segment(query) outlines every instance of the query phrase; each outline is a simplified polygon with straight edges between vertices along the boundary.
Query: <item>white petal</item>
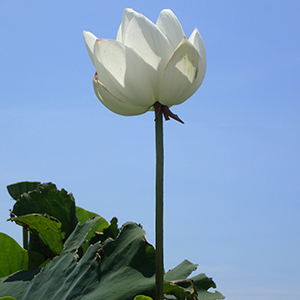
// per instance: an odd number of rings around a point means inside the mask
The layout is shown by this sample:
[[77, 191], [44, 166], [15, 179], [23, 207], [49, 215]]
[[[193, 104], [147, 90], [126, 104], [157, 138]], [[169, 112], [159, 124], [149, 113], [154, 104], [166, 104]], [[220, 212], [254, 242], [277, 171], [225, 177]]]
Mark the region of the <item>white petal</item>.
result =
[[172, 47], [169, 41], [159, 28], [148, 19], [141, 14], [138, 14], [131, 20], [128, 26], [125, 34], [125, 38], [124, 42], [127, 46], [132, 48], [139, 54], [142, 59], [150, 65], [156, 70], [163, 60], [168, 60], [171, 55], [173, 51]]
[[97, 39], [97, 37], [91, 33], [86, 31], [84, 31], [83, 34], [86, 47], [91, 60], [95, 66], [94, 59], [94, 55], [93, 53], [94, 45]]
[[117, 36], [116, 37], [116, 41], [123, 43], [123, 36], [122, 27], [122, 23], [121, 23], [118, 29]]
[[98, 80], [96, 76], [94, 76], [93, 83], [95, 93], [98, 98], [104, 106], [113, 112], [124, 116], [128, 116], [139, 115], [144, 113], [148, 111], [149, 108], [134, 106], [127, 103], [119, 99], [109, 92], [102, 83], [102, 82]]
[[120, 26], [118, 31], [116, 40], [123, 43], [124, 41], [124, 36], [125, 34], [129, 23], [134, 16], [138, 15], [138, 13], [131, 9], [127, 8], [124, 11], [121, 25]]
[[181, 43], [175, 51], [167, 65], [162, 78], [160, 92], [160, 103], [169, 106], [179, 104], [183, 102], [188, 99], [191, 95], [195, 93], [200, 86], [202, 82], [203, 78], [201, 79], [198, 75], [202, 73], [202, 62], [199, 54], [195, 47], [186, 39], [184, 38]]
[[173, 52], [173, 48], [166, 36], [162, 32], [158, 27], [149, 20], [140, 14], [134, 17], [130, 22], [128, 26], [125, 34], [125, 38], [124, 43], [129, 47], [134, 49], [138, 54], [146, 63], [148, 66], [148, 70], [150, 81], [154, 94], [154, 99], [158, 99], [159, 87], [159, 81], [162, 75], [163, 70]]
[[199, 53], [202, 61], [202, 74], [199, 74], [200, 78], [202, 75], [202, 80], [203, 80], [206, 70], [206, 52], [204, 43], [202, 38], [197, 28], [195, 28], [190, 37], [189, 40], [192, 43]]
[[133, 49], [129, 48], [123, 44], [113, 40], [102, 39], [96, 41], [94, 49], [95, 63], [99, 77], [105, 86], [107, 90], [120, 99], [130, 104], [145, 107], [150, 107], [155, 102], [154, 99], [152, 87], [150, 83], [149, 77], [145, 63], [137, 54]]
[[175, 50], [185, 36], [183, 29], [178, 19], [174, 13], [169, 9], [165, 9], [160, 12], [160, 13], [156, 24], [159, 29], [166, 35], [172, 44], [174, 49]]

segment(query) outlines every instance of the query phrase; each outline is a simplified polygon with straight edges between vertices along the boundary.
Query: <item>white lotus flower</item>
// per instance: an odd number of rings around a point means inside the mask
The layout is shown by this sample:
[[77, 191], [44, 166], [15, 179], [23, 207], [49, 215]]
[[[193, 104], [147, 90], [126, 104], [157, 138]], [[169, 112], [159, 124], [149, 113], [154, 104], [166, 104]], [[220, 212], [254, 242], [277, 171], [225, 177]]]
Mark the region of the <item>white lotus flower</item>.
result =
[[122, 21], [118, 31], [116, 40], [104, 39], [99, 39], [91, 33], [86, 31], [83, 32], [85, 43], [90, 57], [97, 71], [93, 79], [94, 91], [101, 102], [109, 109], [117, 114], [129, 116], [142, 114], [148, 111], [157, 102], [164, 106], [169, 107], [182, 103], [195, 93], [203, 81], [206, 69], [206, 58], [205, 47], [201, 35], [196, 27], [187, 40], [180, 22], [171, 10], [167, 9], [161, 11], [156, 24], [152, 23], [149, 19], [131, 9], [125, 9]]

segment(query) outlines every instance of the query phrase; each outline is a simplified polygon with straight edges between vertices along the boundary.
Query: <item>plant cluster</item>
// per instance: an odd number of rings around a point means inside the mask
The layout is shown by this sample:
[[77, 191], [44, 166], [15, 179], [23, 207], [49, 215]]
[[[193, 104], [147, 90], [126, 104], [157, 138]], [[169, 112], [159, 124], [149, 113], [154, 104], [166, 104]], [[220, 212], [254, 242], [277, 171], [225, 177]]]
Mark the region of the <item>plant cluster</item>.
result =
[[[99, 215], [76, 206], [73, 195], [64, 190], [58, 190], [53, 183], [25, 182], [20, 182], [7, 187], [12, 198], [16, 201], [11, 211], [9, 220], [23, 227], [23, 247], [6, 234], [0, 232], [0, 242], [2, 250], [0, 254], [0, 300], [35, 300], [46, 299], [50, 300], [67, 299], [93, 300], [97, 299], [110, 300], [150, 300], [155, 298], [155, 248], [147, 242], [142, 226], [129, 221], [119, 228], [115, 217], [109, 223]], [[165, 299], [205, 299], [209, 300], [225, 298], [217, 291], [212, 292], [207, 290], [217, 287], [214, 282], [203, 273], [191, 278], [187, 278], [198, 266], [186, 260], [164, 274], [164, 289]]]

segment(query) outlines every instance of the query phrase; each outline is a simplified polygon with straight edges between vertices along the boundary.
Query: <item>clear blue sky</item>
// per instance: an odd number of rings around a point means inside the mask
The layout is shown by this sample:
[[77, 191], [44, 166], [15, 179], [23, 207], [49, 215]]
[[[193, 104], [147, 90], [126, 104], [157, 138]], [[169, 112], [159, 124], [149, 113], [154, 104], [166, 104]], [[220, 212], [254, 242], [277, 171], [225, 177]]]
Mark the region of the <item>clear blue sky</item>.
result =
[[0, 231], [5, 232], [21, 243], [21, 227], [6, 221], [13, 203], [6, 190], [6, 185], [25, 180], [52, 182], [74, 194], [77, 205], [98, 213], [108, 220], [117, 215], [120, 225], [129, 220], [143, 224], [149, 242], [154, 243], [154, 117], [152, 112], [138, 117], [121, 117], [107, 110], [95, 97], [92, 87], [93, 67], [85, 47], [81, 31], [87, 30], [102, 38], [115, 38], [124, 8], [131, 7], [156, 22], [160, 10], [170, 7], [179, 18], [187, 36], [197, 27], [205, 42], [207, 53], [207, 74], [198, 92], [182, 105], [172, 108], [185, 122], [185, 126], [174, 121], [165, 122], [165, 265], [168, 270], [186, 259], [199, 264], [198, 270], [214, 278], [219, 290], [230, 300], [269, 300], [296, 299], [300, 297], [300, 161], [299, 157], [300, 143], [300, 51], [300, 3], [296, 1], [198, 1], [12, 1], [1, 2], [0, 141]]

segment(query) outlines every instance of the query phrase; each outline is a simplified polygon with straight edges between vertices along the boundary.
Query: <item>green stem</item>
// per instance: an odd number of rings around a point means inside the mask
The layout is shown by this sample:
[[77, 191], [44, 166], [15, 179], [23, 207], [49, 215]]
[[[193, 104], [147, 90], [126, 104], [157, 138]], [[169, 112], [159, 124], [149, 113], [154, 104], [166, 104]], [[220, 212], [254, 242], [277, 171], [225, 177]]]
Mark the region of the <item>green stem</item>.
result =
[[23, 248], [27, 250], [28, 250], [28, 232], [24, 227], [23, 229]]
[[156, 296], [155, 300], [163, 300], [164, 296], [163, 287], [164, 272], [163, 251], [163, 166], [164, 161], [163, 152], [163, 126], [162, 111], [160, 111], [155, 123], [156, 149], [156, 228], [155, 226], [156, 234]]

